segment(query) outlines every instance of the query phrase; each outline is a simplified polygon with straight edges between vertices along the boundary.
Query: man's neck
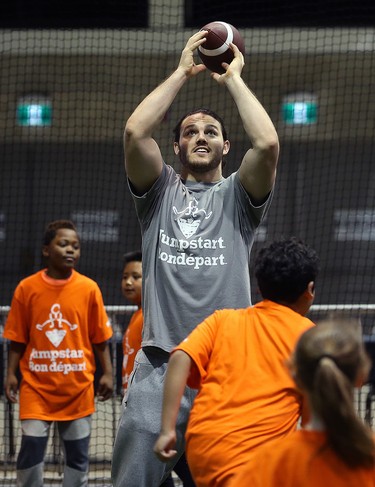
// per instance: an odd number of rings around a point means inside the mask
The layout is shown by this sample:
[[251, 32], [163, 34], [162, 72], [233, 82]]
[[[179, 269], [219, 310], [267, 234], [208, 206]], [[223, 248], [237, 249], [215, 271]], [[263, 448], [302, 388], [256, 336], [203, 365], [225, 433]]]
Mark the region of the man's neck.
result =
[[213, 171], [206, 172], [204, 173], [188, 172], [182, 168], [181, 173], [181, 177], [184, 181], [188, 181], [202, 183], [214, 183], [219, 182], [222, 178], [222, 171], [218, 168]]

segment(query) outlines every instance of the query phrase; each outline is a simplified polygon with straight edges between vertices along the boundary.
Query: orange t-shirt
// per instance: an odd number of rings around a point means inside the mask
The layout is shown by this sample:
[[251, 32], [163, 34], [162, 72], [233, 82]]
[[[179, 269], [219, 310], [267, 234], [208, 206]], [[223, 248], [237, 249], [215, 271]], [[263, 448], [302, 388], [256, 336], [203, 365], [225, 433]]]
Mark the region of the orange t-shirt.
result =
[[237, 470], [231, 481], [227, 483], [227, 487], [251, 486], [256, 487], [319, 487], [323, 486], [336, 487], [375, 487], [375, 468], [366, 469], [362, 468], [353, 469], [344, 464], [330, 448], [326, 446], [326, 434], [321, 432], [301, 430], [295, 432], [286, 439], [274, 441], [261, 447], [249, 458], [249, 462]]
[[176, 348], [185, 351], [192, 359], [195, 365], [191, 369], [188, 385], [199, 390], [192, 409], [186, 434], [186, 449], [188, 462], [197, 485], [223, 487], [234, 470], [247, 461], [249, 451], [268, 440], [285, 436], [295, 430], [301, 412], [302, 400], [290, 375], [286, 363], [300, 335], [314, 324], [310, 320], [298, 314], [290, 308], [266, 300], [246, 309], [217, 311], [202, 323]]
[[122, 376], [122, 381], [123, 391], [125, 392], [127, 388], [129, 377], [133, 369], [135, 357], [141, 347], [143, 323], [143, 316], [142, 309], [138, 309], [132, 316], [123, 338], [123, 353]]
[[4, 331], [4, 337], [13, 341], [26, 344], [26, 349], [20, 361], [20, 369], [22, 376], [20, 391], [20, 419], [63, 420], [70, 420], [84, 417], [94, 412], [94, 385], [95, 358], [91, 343], [102, 343], [112, 337], [112, 329], [105, 310], [101, 293], [97, 283], [74, 270], [69, 279], [63, 281], [48, 278], [43, 270], [21, 281], [15, 290]]

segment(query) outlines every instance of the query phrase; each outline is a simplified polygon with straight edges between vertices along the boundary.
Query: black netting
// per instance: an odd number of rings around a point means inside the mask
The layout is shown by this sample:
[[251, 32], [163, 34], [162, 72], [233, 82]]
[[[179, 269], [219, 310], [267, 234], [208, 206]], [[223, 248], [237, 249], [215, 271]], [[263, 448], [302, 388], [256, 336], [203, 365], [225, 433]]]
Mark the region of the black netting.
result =
[[[275, 196], [267, 219], [260, 229], [252, 254], [265, 242], [281, 236], [296, 235], [315, 247], [321, 258], [321, 271], [316, 288], [316, 305], [371, 306], [375, 301], [372, 285], [375, 242], [375, 185], [374, 164], [375, 100], [374, 95], [375, 57], [374, 2], [327, 1], [323, 2], [233, 1], [224, 10], [210, 1], [186, 1], [118, 2], [66, 2], [65, 12], [48, 11], [43, 18], [43, 1], [36, 2], [34, 11], [30, 10], [30, 1], [0, 7], [0, 157], [2, 172], [0, 191], [0, 251], [1, 255], [0, 304], [9, 306], [13, 291], [20, 279], [36, 271], [41, 266], [41, 239], [46, 223], [57, 218], [69, 218], [75, 221], [82, 238], [82, 253], [79, 270], [97, 281], [102, 290], [106, 305], [124, 305], [120, 287], [123, 253], [140, 247], [140, 231], [126, 182], [123, 164], [122, 134], [125, 121], [137, 104], [177, 66], [180, 53], [189, 36], [210, 20], [224, 20], [237, 26], [245, 40], [247, 61], [242, 76], [266, 108], [275, 124], [280, 138], [281, 150]], [[199, 106], [206, 106], [223, 115], [232, 145], [225, 172], [229, 174], [237, 168], [248, 143], [235, 106], [227, 92], [204, 73], [185, 84], [156, 134], [167, 164], [175, 164], [172, 147], [172, 130], [181, 113]], [[99, 485], [105, 485], [113, 436], [113, 420], [117, 418], [119, 401], [116, 397], [114, 405], [100, 406], [98, 417], [103, 417], [92, 442], [93, 465], [99, 463], [96, 478]], [[115, 327], [119, 338], [129, 317], [120, 314], [115, 316]], [[10, 437], [5, 402], [0, 427]], [[373, 315], [365, 316], [366, 334], [373, 332]], [[7, 466], [8, 443], [0, 453]], [[93, 10], [85, 15], [85, 4], [93, 5]], [[3, 475], [11, 477], [13, 462]], [[260, 297], [254, 287], [254, 301]], [[18, 418], [14, 431], [19, 435]]]

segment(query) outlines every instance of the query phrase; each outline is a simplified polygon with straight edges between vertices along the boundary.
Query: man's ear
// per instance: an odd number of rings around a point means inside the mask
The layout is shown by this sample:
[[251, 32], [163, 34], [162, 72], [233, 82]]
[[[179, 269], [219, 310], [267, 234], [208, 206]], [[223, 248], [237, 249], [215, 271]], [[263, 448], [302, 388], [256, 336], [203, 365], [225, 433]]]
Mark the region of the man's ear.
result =
[[47, 247], [46, 245], [42, 247], [42, 253], [43, 257], [48, 257], [49, 255], [48, 245]]
[[226, 140], [224, 143], [223, 151], [223, 155], [227, 155], [230, 149], [230, 144], [229, 140]]
[[175, 155], [178, 155], [180, 151], [180, 148], [178, 143], [176, 142], [174, 142], [174, 151]]

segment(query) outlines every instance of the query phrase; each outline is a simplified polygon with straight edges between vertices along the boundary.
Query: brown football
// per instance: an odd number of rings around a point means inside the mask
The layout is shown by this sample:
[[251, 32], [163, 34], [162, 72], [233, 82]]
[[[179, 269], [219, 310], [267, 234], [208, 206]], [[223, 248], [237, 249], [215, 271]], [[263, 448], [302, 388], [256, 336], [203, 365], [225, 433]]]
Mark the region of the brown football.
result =
[[203, 26], [200, 30], [207, 30], [206, 41], [198, 49], [198, 53], [200, 58], [207, 68], [214, 72], [221, 74], [225, 72], [225, 70], [222, 66], [223, 61], [230, 64], [234, 56], [233, 52], [229, 45], [231, 43], [235, 44], [244, 56], [245, 54], [245, 46], [244, 41], [237, 29], [232, 25], [222, 21], [214, 21]]

